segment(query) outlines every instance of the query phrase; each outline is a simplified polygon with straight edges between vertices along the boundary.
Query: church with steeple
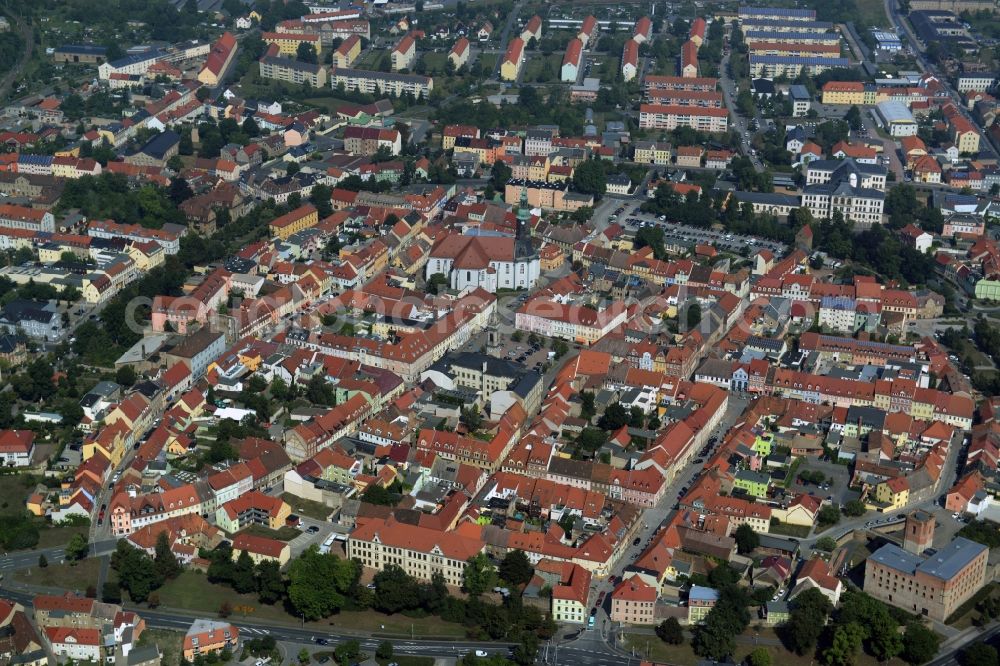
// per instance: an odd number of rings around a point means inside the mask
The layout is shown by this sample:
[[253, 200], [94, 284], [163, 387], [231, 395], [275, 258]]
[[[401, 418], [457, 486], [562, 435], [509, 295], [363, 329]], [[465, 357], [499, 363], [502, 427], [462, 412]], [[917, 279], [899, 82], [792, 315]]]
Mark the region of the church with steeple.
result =
[[445, 275], [452, 290], [459, 291], [477, 287], [493, 293], [501, 289], [532, 289], [540, 276], [540, 256], [532, 241], [531, 210], [527, 200], [527, 192], [523, 189], [516, 213], [516, 227], [514, 235], [495, 233], [462, 234], [451, 232], [439, 236], [432, 247], [425, 269], [426, 280], [438, 273]]

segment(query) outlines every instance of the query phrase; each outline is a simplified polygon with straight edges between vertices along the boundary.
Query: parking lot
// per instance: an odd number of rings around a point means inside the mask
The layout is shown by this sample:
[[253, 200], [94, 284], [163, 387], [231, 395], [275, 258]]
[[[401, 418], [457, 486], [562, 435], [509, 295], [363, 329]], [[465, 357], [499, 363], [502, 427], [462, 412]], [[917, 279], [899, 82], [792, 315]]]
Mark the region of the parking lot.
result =
[[[797, 478], [790, 485], [790, 490], [809, 494], [821, 499], [828, 500], [838, 506], [858, 497], [858, 493], [849, 489], [850, 472], [847, 466], [837, 464], [817, 458], [809, 457], [796, 471], [796, 477], [807, 471], [812, 472], [819, 472], [826, 476], [826, 481], [820, 485], [812, 483], [799, 483]], [[828, 483], [832, 477], [833, 483]]]
[[754, 249], [768, 249], [778, 255], [783, 254], [787, 248], [785, 244], [775, 241], [737, 234], [716, 231], [674, 223], [667, 220], [662, 215], [658, 217], [650, 213], [643, 213], [637, 211], [627, 216], [623, 224], [634, 230], [647, 226], [657, 226], [663, 229], [665, 240], [670, 243], [693, 247], [698, 244], [710, 244], [721, 250], [737, 254], [745, 248]]

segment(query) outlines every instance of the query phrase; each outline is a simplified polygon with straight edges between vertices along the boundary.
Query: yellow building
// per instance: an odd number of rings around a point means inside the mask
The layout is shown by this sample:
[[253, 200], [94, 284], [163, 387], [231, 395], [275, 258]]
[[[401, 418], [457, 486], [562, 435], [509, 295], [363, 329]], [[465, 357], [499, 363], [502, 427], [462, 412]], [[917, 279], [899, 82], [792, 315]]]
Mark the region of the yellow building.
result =
[[133, 261], [136, 267], [141, 273], [145, 273], [163, 264], [165, 260], [165, 253], [160, 245], [154, 242], [139, 244], [134, 244], [128, 247], [126, 251]]
[[822, 105], [857, 105], [874, 104], [878, 93], [874, 88], [857, 81], [830, 81], [822, 87]]
[[316, 208], [310, 204], [306, 204], [274, 220], [270, 224], [271, 235], [284, 240], [295, 233], [314, 226], [318, 223], [318, 213]]
[[638, 163], [643, 164], [668, 165], [671, 159], [672, 147], [669, 143], [650, 141], [637, 141], [635, 148], [633, 160]]
[[265, 537], [244, 533], [235, 536], [232, 543], [232, 558], [235, 562], [243, 552], [247, 553], [255, 565], [265, 561], [277, 561], [282, 568], [290, 560], [290, 548], [288, 543]]
[[909, 485], [905, 476], [888, 480], [876, 485], [875, 498], [883, 512], [893, 511], [902, 508], [908, 503], [909, 495]]
[[263, 32], [261, 37], [264, 42], [269, 45], [277, 45], [280, 53], [294, 57], [297, 53], [298, 49], [300, 43], [307, 43], [319, 54], [321, 50], [321, 44], [319, 34]]
[[357, 35], [352, 35], [344, 40], [338, 48], [333, 52], [333, 62], [334, 66], [342, 68], [348, 68], [352, 66], [361, 53], [361, 38]]
[[980, 137], [978, 132], [971, 128], [964, 128], [960, 127], [955, 129], [953, 136], [953, 140], [960, 153], [977, 154], [979, 150]]
[[524, 41], [519, 37], [515, 37], [509, 43], [501, 65], [501, 79], [507, 81], [516, 81], [520, 73], [524, 60]]

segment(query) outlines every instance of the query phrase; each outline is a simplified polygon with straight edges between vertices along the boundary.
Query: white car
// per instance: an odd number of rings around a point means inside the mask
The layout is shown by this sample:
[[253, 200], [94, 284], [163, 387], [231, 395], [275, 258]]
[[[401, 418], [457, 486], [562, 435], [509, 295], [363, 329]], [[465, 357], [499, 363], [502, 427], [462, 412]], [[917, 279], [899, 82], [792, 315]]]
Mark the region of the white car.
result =
[[481, 650], [477, 649], [474, 653], [476, 657], [486, 657], [489, 655], [488, 654], [485, 650]]

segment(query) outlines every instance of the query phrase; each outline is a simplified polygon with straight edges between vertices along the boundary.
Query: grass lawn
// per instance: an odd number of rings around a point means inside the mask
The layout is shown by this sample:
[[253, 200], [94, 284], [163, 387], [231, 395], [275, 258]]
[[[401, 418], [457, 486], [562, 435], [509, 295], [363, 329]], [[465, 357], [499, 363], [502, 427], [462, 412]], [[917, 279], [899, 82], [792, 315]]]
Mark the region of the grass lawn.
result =
[[88, 558], [73, 564], [59, 564], [51, 561], [48, 566], [44, 568], [36, 566], [26, 570], [19, 571], [14, 574], [16, 580], [39, 586], [56, 587], [77, 591], [82, 594], [88, 586], [97, 584], [100, 566], [100, 560], [95, 558]]
[[889, 27], [889, 22], [885, 12], [884, 3], [880, 0], [859, 0], [855, 3], [858, 10], [858, 13], [853, 22], [858, 32], [866, 31], [869, 27], [873, 26], [883, 28]]
[[363, 53], [353, 65], [352, 67], [356, 69], [375, 69], [383, 55], [388, 55], [388, 51], [379, 49], [369, 49]]
[[[496, 64], [498, 54], [492, 53], [483, 53], [479, 55], [478, 60], [486, 70], [491, 73]], [[470, 63], [466, 63], [466, 67], [469, 67]]]
[[302, 101], [306, 104], [321, 107], [334, 114], [342, 107], [349, 104], [349, 102], [330, 96], [319, 96], [315, 97], [306, 98]]
[[25, 511], [25, 501], [37, 482], [39, 478], [28, 474], [5, 474], [0, 477], [0, 515], [22, 515]]
[[83, 526], [66, 526], [64, 527], [48, 527], [40, 528], [39, 539], [39, 544], [33, 549], [43, 549], [65, 545], [75, 534], [82, 534], [87, 537], [89, 533], [89, 527]]
[[[681, 666], [696, 665], [702, 659], [695, 655], [688, 642], [677, 646], [666, 644], [654, 635], [646, 634], [626, 634], [624, 648], [635, 650], [636, 656], [640, 655], [657, 662]], [[813, 655], [798, 655], [779, 645], [763, 645], [771, 656], [771, 663], [783, 666], [809, 666], [817, 661]], [[736, 650], [733, 656], [735, 663], [744, 663], [746, 658], [757, 646], [753, 645], [752, 640], [745, 643], [737, 643]], [[766, 629], [758, 630], [748, 629], [743, 635], [752, 639], [755, 633], [762, 639], [775, 639], [774, 630]], [[855, 666], [875, 666], [878, 662], [867, 654], [859, 653], [854, 660]], [[899, 658], [888, 661], [889, 666], [900, 666], [904, 663]]]
[[321, 503], [297, 497], [288, 493], [284, 493], [281, 498], [290, 505], [293, 513], [325, 522], [334, 510]]
[[525, 64], [521, 80], [524, 82], [546, 82], [559, 81], [562, 59], [563, 55], [554, 53], [548, 56], [540, 55], [536, 55], [529, 58]]
[[448, 54], [445, 52], [427, 52], [419, 55], [424, 64], [428, 75], [444, 73]]
[[[222, 604], [227, 601], [234, 610], [230, 620], [238, 624], [243, 617], [298, 626], [302, 621], [288, 614], [281, 605], [268, 606], [259, 602], [254, 594], [240, 595], [227, 586], [210, 583], [203, 574], [187, 571], [158, 589], [162, 607], [182, 609], [215, 616]], [[320, 621], [305, 624], [318, 629], [333, 626], [372, 631], [378, 636], [403, 636], [455, 638], [464, 637], [465, 631], [462, 626], [445, 622], [436, 617], [411, 618], [400, 615], [387, 616], [373, 611], [348, 612]]]
[[167, 666], [179, 666], [181, 659], [184, 634], [182, 632], [158, 629], [146, 629], [140, 636], [138, 643], [140, 647], [156, 645], [162, 654], [162, 665]]
[[809, 526], [804, 526], [780, 523], [770, 525], [770, 533], [778, 535], [789, 536], [797, 538], [803, 538], [808, 537], [810, 530]]
[[238, 534], [248, 534], [283, 541], [291, 541], [302, 533], [294, 527], [284, 526], [275, 531], [260, 525], [251, 525], [245, 529], [241, 530]]
[[428, 657], [405, 655], [395, 655], [390, 659], [375, 659], [382, 666], [387, 666], [387, 664], [394, 662], [401, 666], [433, 666], [435, 662], [435, 658]]

